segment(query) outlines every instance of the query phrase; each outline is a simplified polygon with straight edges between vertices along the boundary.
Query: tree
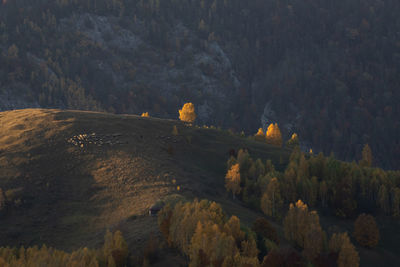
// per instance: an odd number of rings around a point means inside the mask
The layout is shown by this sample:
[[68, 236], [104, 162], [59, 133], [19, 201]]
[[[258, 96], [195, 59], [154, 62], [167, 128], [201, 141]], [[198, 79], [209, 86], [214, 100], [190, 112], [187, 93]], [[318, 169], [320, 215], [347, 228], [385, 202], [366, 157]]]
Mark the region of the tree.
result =
[[390, 208], [389, 195], [385, 185], [382, 184], [380, 187], [378, 194], [378, 205], [381, 209], [386, 215], [390, 214]]
[[255, 220], [251, 229], [255, 232], [257, 236], [257, 246], [260, 252], [259, 256], [261, 260], [267, 253], [267, 248], [268, 248], [265, 243], [268, 239], [269, 240], [274, 243], [274, 244], [279, 245], [279, 239], [275, 228], [271, 225], [267, 219], [260, 217]]
[[268, 254], [263, 260], [261, 267], [303, 267], [307, 266], [305, 261], [297, 251], [291, 248], [278, 248], [280, 249], [275, 249], [268, 253]]
[[311, 260], [317, 255], [318, 255], [322, 248], [324, 238], [324, 234], [320, 225], [319, 221], [319, 217], [316, 211], [309, 212], [307, 205], [300, 200], [298, 200], [296, 204], [291, 203], [288, 213], [284, 220], [284, 233], [286, 238], [291, 241], [297, 246], [304, 249], [303, 253]]
[[149, 117], [149, 112], [145, 112], [143, 113], [142, 113], [141, 117]]
[[358, 243], [362, 246], [372, 248], [376, 246], [378, 244], [380, 237], [379, 229], [373, 216], [365, 214], [360, 214], [362, 215], [359, 215], [355, 222], [354, 227], [354, 232], [353, 234]]
[[255, 140], [260, 141], [265, 141], [265, 134], [262, 128], [259, 128], [257, 133], [255, 135]]
[[373, 158], [371, 149], [369, 145], [367, 144], [365, 144], [362, 151], [362, 158], [360, 162], [360, 165], [366, 167], [370, 167], [372, 166]]
[[195, 108], [193, 104], [191, 103], [185, 103], [182, 108], [182, 109], [179, 110], [179, 117], [181, 121], [189, 123], [193, 123], [195, 121], [196, 117]]
[[299, 139], [297, 134], [295, 133], [293, 133], [290, 139], [288, 141], [287, 140], [286, 147], [290, 148], [293, 148], [299, 146]]
[[127, 244], [123, 237], [121, 232], [117, 231], [113, 234], [109, 231], [107, 230], [104, 241], [103, 249], [103, 256], [105, 260], [106, 258], [108, 262], [108, 266], [125, 266], [128, 257], [128, 253], [129, 253]]
[[267, 215], [273, 217], [277, 217], [278, 215], [279, 210], [283, 204], [282, 198], [280, 194], [279, 183], [277, 179], [278, 178], [272, 178], [269, 183], [266, 191], [263, 195], [261, 199], [261, 205], [260, 205], [263, 212]]
[[172, 135], [177, 136], [178, 134], [178, 130], [176, 126], [176, 125], [173, 126]]
[[14, 44], [10, 46], [7, 51], [7, 55], [9, 59], [14, 59], [18, 58], [18, 56], [19, 50], [15, 44]]
[[329, 249], [331, 253], [338, 255], [337, 262], [338, 267], [359, 267], [359, 256], [354, 246], [350, 241], [350, 240], [348, 235], [346, 231], [345, 233], [338, 234], [340, 233], [334, 233], [331, 237], [329, 244]]
[[238, 164], [234, 164], [227, 173], [225, 177], [225, 186], [227, 189], [227, 190], [232, 192], [233, 196], [234, 199], [235, 197], [235, 195], [240, 193], [241, 189], [240, 184], [240, 173], [239, 164], [237, 163]]
[[307, 229], [304, 241], [304, 249], [302, 253], [308, 260], [313, 261], [321, 252], [322, 251], [325, 239], [325, 234], [319, 224], [319, 219], [317, 213], [314, 211], [309, 214], [317, 218], [311, 219], [316, 223], [311, 223], [308, 229]]
[[319, 188], [319, 197], [320, 195], [321, 203], [322, 207], [326, 207], [327, 203], [328, 195], [328, 190], [327, 183], [325, 181], [321, 181]]
[[274, 123], [271, 123], [268, 128], [266, 134], [266, 139], [267, 143], [281, 147], [282, 145], [282, 137], [281, 132], [279, 128], [277, 123], [273, 124]]
[[339, 252], [338, 259], [337, 263], [338, 267], [358, 267], [359, 265], [359, 256], [354, 246], [350, 241], [346, 242], [343, 243]]
[[399, 217], [400, 215], [400, 209], [399, 211], [400, 205], [400, 189], [397, 187], [392, 190], [392, 216], [395, 217]]

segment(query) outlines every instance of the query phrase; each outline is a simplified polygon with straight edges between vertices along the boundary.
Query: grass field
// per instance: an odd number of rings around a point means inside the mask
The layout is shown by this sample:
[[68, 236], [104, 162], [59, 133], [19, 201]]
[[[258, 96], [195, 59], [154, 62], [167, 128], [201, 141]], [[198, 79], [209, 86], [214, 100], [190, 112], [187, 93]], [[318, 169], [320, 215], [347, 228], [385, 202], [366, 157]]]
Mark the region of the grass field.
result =
[[[157, 218], [148, 216], [148, 209], [157, 201], [171, 194], [179, 193], [189, 198], [208, 198], [221, 204], [227, 213], [237, 215], [243, 223], [250, 225], [261, 213], [248, 209], [239, 200], [234, 201], [226, 191], [224, 185], [226, 162], [232, 149], [247, 148], [253, 158], [271, 159], [277, 169], [283, 170], [287, 163], [290, 151], [271, 146], [221, 130], [186, 125], [178, 121], [127, 115], [116, 115], [93, 112], [28, 109], [0, 113], [0, 186], [6, 197], [7, 206], [0, 212], [0, 246], [11, 246], [44, 244], [69, 251], [83, 246], [96, 247], [102, 244], [105, 229], [121, 229], [133, 253], [140, 253], [151, 235], [159, 236]], [[382, 243], [374, 251], [356, 247], [360, 253], [362, 266], [392, 266], [396, 262], [400, 262], [397, 241], [400, 237], [398, 233], [399, 221], [381, 220]], [[321, 216], [321, 223], [326, 231], [334, 225], [337, 229], [352, 231], [352, 221]], [[162, 259], [157, 266], [177, 264], [182, 260], [167, 249], [164, 253], [169, 260]], [[283, 238], [281, 222], [273, 222], [279, 233]], [[174, 125], [178, 130], [178, 135], [172, 135]], [[288, 243], [282, 240], [283, 245]]]
[[[0, 113], [0, 185], [7, 197], [7, 208], [2, 211], [2, 223], [0, 227], [0, 245], [30, 245], [44, 243], [62, 249], [71, 250], [80, 246], [95, 246], [101, 243], [106, 228], [121, 228], [132, 249], [140, 249], [151, 232], [158, 232], [155, 218], [147, 216], [148, 208], [158, 200], [172, 193], [178, 192], [189, 197], [224, 199], [228, 196], [224, 187], [225, 164], [229, 156], [229, 150], [247, 147], [256, 156], [273, 159], [276, 164], [281, 160], [287, 160], [288, 152], [233, 135], [225, 131], [187, 126], [177, 121], [126, 115], [115, 115], [90, 112], [28, 109]], [[178, 135], [172, 135], [173, 125], [178, 127]]]

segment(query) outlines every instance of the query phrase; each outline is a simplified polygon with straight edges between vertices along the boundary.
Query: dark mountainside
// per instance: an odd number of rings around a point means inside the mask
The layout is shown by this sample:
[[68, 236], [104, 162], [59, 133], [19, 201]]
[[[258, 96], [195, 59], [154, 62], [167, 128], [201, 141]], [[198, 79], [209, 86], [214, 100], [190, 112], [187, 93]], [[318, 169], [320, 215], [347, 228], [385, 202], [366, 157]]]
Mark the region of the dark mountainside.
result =
[[359, 159], [363, 144], [370, 143], [377, 166], [397, 169], [400, 164], [400, 106], [396, 105], [400, 99], [400, 2], [395, 0], [299, 1], [257, 0], [203, 0], [199, 1], [177, 0], [89, 0], [83, 1], [61, 0], [3, 0], [0, 9], [0, 110], [28, 107], [43, 107], [102, 111], [138, 114], [147, 111], [153, 116], [164, 118], [177, 118], [177, 108], [187, 101], [193, 102], [197, 110], [199, 124], [216, 125], [253, 134], [261, 126], [277, 121], [285, 137], [297, 132], [304, 147], [329, 154], [332, 150], [339, 158], [350, 161]]

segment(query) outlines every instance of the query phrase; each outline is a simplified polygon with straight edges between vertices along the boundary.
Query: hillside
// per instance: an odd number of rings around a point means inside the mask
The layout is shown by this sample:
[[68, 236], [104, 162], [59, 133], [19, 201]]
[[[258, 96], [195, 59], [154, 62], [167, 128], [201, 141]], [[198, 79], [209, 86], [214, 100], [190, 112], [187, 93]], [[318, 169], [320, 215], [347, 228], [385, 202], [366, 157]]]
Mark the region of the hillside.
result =
[[[114, 115], [103, 113], [33, 109], [0, 112], [0, 185], [6, 197], [7, 206], [1, 211], [0, 246], [44, 244], [69, 250], [82, 246], [96, 246], [102, 242], [106, 228], [121, 229], [133, 251], [141, 251], [150, 233], [158, 233], [157, 219], [147, 215], [149, 207], [169, 194], [180, 193], [190, 198], [196, 197], [220, 200], [233, 209], [244, 210], [245, 214], [253, 214], [229, 199], [224, 187], [225, 164], [231, 150], [246, 147], [256, 155], [265, 158], [271, 158], [279, 167], [279, 161], [287, 161], [288, 152], [232, 135], [225, 131], [185, 126], [178, 121], [147, 118], [130, 115]], [[174, 124], [178, 129], [178, 136], [171, 135]], [[243, 220], [250, 222], [256, 217], [255, 213]], [[180, 186], [179, 193], [176, 186]]]
[[[251, 226], [256, 218], [264, 215], [239, 200], [233, 200], [224, 185], [227, 158], [241, 148], [247, 148], [253, 158], [270, 159], [279, 172], [283, 172], [287, 165], [290, 151], [265, 144], [222, 130], [186, 125], [178, 121], [131, 115], [117, 115], [95, 112], [26, 109], [0, 113], [0, 185], [6, 200], [1, 206], [0, 246], [28, 246], [44, 244], [69, 251], [82, 247], [100, 247], [106, 229], [121, 230], [133, 255], [140, 254], [151, 236], [160, 236], [156, 217], [148, 216], [148, 210], [153, 204], [167, 196], [178, 193], [188, 198], [206, 198], [218, 202], [228, 214], [237, 215], [245, 226]], [[381, 234], [381, 241], [376, 249], [371, 250], [357, 246], [362, 266], [391, 266], [400, 261], [396, 244], [398, 237], [398, 219], [379, 215], [377, 219]], [[330, 233], [337, 231], [353, 231], [353, 218], [343, 219], [332, 216], [333, 212], [320, 208], [322, 226]], [[183, 261], [174, 251], [164, 250], [157, 266], [178, 265]], [[289, 242], [285, 240], [281, 221], [272, 219], [272, 224], [276, 228], [283, 247], [288, 246]], [[172, 134], [174, 125], [178, 130], [178, 135]], [[399, 184], [398, 178], [392, 183]]]
[[177, 108], [187, 101], [193, 102], [198, 109], [199, 123], [210, 125], [218, 125], [250, 134], [272, 122], [278, 122], [286, 138], [296, 131], [305, 149], [313, 148], [315, 152], [323, 151], [327, 155], [333, 152], [341, 159], [349, 161], [361, 159], [360, 152], [364, 144], [369, 143], [373, 152], [376, 165], [388, 169], [398, 168], [400, 164], [399, 122], [400, 76], [399, 2], [390, 0], [305, 1], [255, 0], [204, 0], [200, 1], [172, 0], [91, 0], [83, 1], [61, 0], [3, 0], [0, 7], [0, 110], [20, 108], [61, 108], [136, 114], [145, 110], [158, 117], [175, 118]]

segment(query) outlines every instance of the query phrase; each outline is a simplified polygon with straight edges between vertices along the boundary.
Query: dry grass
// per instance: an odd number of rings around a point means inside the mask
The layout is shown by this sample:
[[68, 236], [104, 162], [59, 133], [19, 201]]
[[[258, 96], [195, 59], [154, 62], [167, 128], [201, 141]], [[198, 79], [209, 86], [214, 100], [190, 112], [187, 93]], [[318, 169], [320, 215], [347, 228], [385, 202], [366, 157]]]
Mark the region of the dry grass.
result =
[[[151, 233], [159, 235], [156, 218], [147, 216], [148, 208], [158, 200], [172, 193], [177, 193], [177, 186], [181, 187], [179, 192], [189, 197], [225, 199], [224, 176], [226, 162], [229, 150], [247, 147], [254, 155], [272, 159], [278, 164], [277, 153], [287, 158], [287, 152], [283, 153], [275, 148], [232, 135], [218, 130], [189, 127], [177, 121], [146, 117], [87, 112], [31, 109], [0, 113], [0, 186], [4, 192], [11, 190], [21, 202], [17, 205], [10, 201], [7, 210], [3, 212], [0, 228], [0, 245], [29, 245], [45, 243], [61, 249], [71, 250], [80, 246], [95, 246], [101, 243], [106, 228], [120, 228], [133, 251], [140, 251]], [[75, 135], [96, 133], [102, 145], [94, 144], [93, 138], [85, 144], [73, 145], [67, 141]], [[178, 134], [172, 134], [173, 125], [177, 126]]]
[[[253, 158], [271, 159], [277, 168], [283, 170], [290, 152], [214, 129], [189, 127], [177, 121], [146, 117], [87, 112], [32, 109], [0, 112], [0, 186], [7, 197], [8, 207], [0, 213], [0, 245], [31, 245], [44, 243], [62, 249], [71, 250], [84, 246], [95, 247], [102, 243], [105, 229], [121, 229], [133, 253], [141, 253], [151, 235], [160, 236], [156, 217], [147, 216], [148, 208], [158, 200], [177, 191], [177, 185], [181, 188], [180, 193], [189, 198], [206, 198], [219, 202], [227, 213], [237, 215], [248, 227], [261, 214], [248, 209], [238, 201], [233, 201], [224, 188], [225, 165], [231, 149], [248, 148]], [[376, 250], [359, 249], [363, 265], [373, 266], [379, 263], [386, 266], [398, 261], [397, 236], [392, 234], [398, 227], [398, 221], [388, 222], [383, 220], [380, 224], [383, 241]], [[162, 250], [161, 261], [157, 262], [157, 266], [174, 266], [184, 264], [184, 260], [172, 251]], [[334, 218], [320, 217], [326, 229], [334, 223], [341, 231], [352, 229], [352, 221], [339, 221]], [[75, 135], [96, 133], [87, 143], [76, 145], [67, 142]], [[279, 234], [283, 236], [281, 224], [273, 223]], [[178, 134], [173, 134], [171, 130], [176, 125]]]

